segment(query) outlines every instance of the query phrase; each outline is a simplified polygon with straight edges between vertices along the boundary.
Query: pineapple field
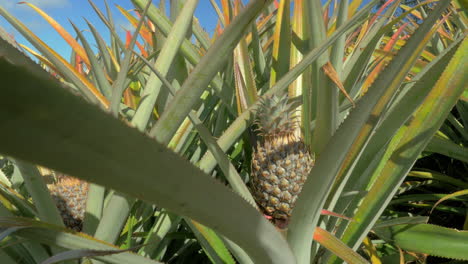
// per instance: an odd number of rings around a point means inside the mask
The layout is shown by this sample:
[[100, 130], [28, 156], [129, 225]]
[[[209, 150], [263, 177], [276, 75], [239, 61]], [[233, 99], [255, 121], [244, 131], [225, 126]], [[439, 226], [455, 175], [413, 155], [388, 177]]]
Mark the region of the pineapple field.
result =
[[[383, 263], [468, 263], [468, 3], [463, 0], [209, 0], [210, 6], [218, 16], [215, 29], [207, 32], [194, 14], [201, 0], [129, 0], [132, 9], [124, 8], [119, 1], [91, 0], [86, 1], [106, 33], [85, 17], [69, 17], [69, 25], [61, 24], [35, 1], [16, 3], [36, 14], [68, 44], [72, 54], [58, 53], [52, 41], [40, 36], [19, 17], [15, 17], [9, 4], [0, 2], [0, 16], [16, 33], [0, 28], [0, 263], [48, 264], [53, 263], [300, 263]], [[115, 15], [123, 16], [131, 29], [120, 30]], [[86, 28], [78, 28], [76, 21], [84, 21]]]

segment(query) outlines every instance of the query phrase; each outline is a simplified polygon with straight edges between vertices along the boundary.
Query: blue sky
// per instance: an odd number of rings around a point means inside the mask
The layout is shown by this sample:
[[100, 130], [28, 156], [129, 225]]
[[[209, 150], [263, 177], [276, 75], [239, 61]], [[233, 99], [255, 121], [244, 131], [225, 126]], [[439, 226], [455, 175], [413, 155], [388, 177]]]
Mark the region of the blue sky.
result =
[[[105, 27], [86, 0], [29, 0], [28, 2], [35, 4], [52, 17], [74, 36], [76, 35], [68, 20], [70, 19], [79, 29], [87, 29], [87, 25], [84, 21], [83, 17], [89, 20], [95, 26], [106, 40], [109, 36], [107, 28]], [[68, 59], [71, 50], [66, 42], [51, 27], [47, 22], [27, 5], [16, 4], [20, 1], [8, 0], [0, 0], [0, 6], [5, 9], [18, 19], [25, 24], [36, 34], [50, 46]], [[217, 20], [217, 15], [211, 5], [209, 0], [200, 0], [195, 13], [201, 24], [207, 31], [211, 33], [215, 27]], [[120, 33], [124, 32], [122, 28], [132, 30], [133, 28], [129, 22], [124, 18], [115, 6], [117, 4], [128, 10], [134, 7], [129, 0], [107, 0]], [[16, 39], [19, 43], [26, 44], [27, 42], [4, 18], [0, 16], [0, 26], [4, 28], [7, 32], [14, 35]], [[105, 9], [104, 0], [93, 0], [93, 1], [105, 14]], [[88, 31], [83, 32], [89, 40], [93, 39], [92, 34]], [[159, 3], [159, 0], [153, 0], [154, 3]], [[28, 44], [29, 48], [33, 46]]]

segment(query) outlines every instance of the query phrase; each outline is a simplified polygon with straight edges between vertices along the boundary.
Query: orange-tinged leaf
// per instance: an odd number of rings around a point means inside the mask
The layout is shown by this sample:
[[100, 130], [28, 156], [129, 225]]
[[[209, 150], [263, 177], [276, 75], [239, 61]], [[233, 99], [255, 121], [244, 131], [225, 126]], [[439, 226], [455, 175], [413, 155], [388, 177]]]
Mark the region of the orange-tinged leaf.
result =
[[48, 59], [41, 55], [36, 52], [30, 48], [22, 44], [19, 44], [20, 46], [33, 55], [39, 60], [43, 63], [53, 71], [56, 73], [60, 72], [58, 70]]
[[[147, 27], [143, 24], [140, 29], [140, 31], [139, 33], [144, 40], [151, 46], [153, 46], [152, 36], [151, 33]], [[138, 26], [138, 22], [140, 22], [126, 10], [118, 5], [115, 6], [119, 9], [119, 10], [135, 28]]]
[[[376, 49], [374, 52], [376, 56], [380, 56], [379, 60], [384, 61], [387, 63], [389, 62], [395, 57], [396, 53], [397, 52], [388, 52], [381, 49]], [[412, 72], [415, 73], [420, 72], [428, 63], [427, 61], [420, 59], [418, 59], [412, 69]], [[429, 62], [433, 60], [431, 59], [430, 59]], [[425, 58], [424, 56], [421, 57]]]
[[344, 87], [344, 86], [340, 80], [338, 74], [331, 63], [328, 61], [322, 68], [324, 72], [335, 84], [345, 96], [351, 103], [353, 106], [354, 108], [355, 104], [355, 103], [349, 95]]
[[130, 45], [132, 37], [132, 35], [130, 31], [128, 30], [126, 30], [126, 35], [125, 48], [128, 49]]
[[279, 7], [279, 5], [278, 0], [275, 0], [274, 3], [275, 8], [278, 9]]
[[[453, 37], [446, 32], [443, 28], [444, 27], [439, 27], [438, 32], [441, 35], [447, 39], [451, 41], [455, 40], [454, 39]], [[450, 13], [446, 15], [442, 18], [445, 22], [448, 22], [447, 17], [448, 19], [448, 16], [452, 13]], [[442, 40], [444, 40], [443, 37]]]
[[223, 14], [225, 22], [225, 27], [230, 24], [230, 15], [229, 0], [221, 0], [222, 10], [223, 8]]
[[138, 47], [140, 51], [142, 56], [146, 58], [148, 57], [148, 54], [145, 49], [144, 46], [137, 41], [135, 42], [137, 43], [135, 43], [137, 47]]
[[[149, 20], [146, 21], [149, 27], [150, 31], [154, 33], [156, 32], [156, 28], [154, 24], [150, 21], [152, 20], [147, 19]], [[139, 19], [142, 19], [141, 13], [137, 10], [135, 10], [136, 14], [138, 15]]]
[[[398, 51], [401, 47], [403, 47], [406, 43], [405, 39], [407, 39], [411, 36], [407, 35], [404, 35], [404, 36], [397, 40], [395, 46], [394, 45], [394, 50]], [[430, 62], [436, 58], [436, 56], [427, 50], [424, 50], [421, 55], [421, 57], [422, 57]], [[391, 38], [387, 37], [384, 37], [382, 41], [383, 43], [387, 43]], [[380, 50], [376, 50], [377, 52], [382, 51]]]
[[84, 61], [88, 67], [90, 67], [90, 63], [87, 55], [83, 47], [58, 23], [51, 17], [39, 8], [32, 4], [27, 2], [18, 2], [18, 4], [25, 4], [31, 7], [49, 23], [62, 37], [71, 47]]
[[381, 17], [383, 12], [394, 0], [387, 0], [387, 2], [386, 2], [381, 6], [373, 17], [370, 21], [369, 26], [372, 26], [379, 16], [380, 17]]
[[319, 228], [316, 228], [314, 233], [313, 238], [316, 241], [321, 241], [324, 239], [324, 235], [323, 237], [321, 230], [320, 232]]
[[329, 21], [329, 14], [330, 10], [329, 8], [325, 8], [325, 12], [324, 10], [323, 15], [324, 24], [327, 25], [328, 25]]
[[23, 24], [21, 22], [17, 21], [18, 26], [31, 38], [35, 40], [39, 46], [46, 50], [55, 58], [60, 61], [60, 63], [80, 81], [96, 98], [102, 105], [108, 108], [110, 104], [108, 100], [104, 97], [90, 81], [82, 75], [67, 61], [61, 56], [53, 49], [52, 49], [44, 42], [38, 37], [28, 28]]
[[239, 13], [241, 10], [241, 4], [240, 0], [234, 0], [234, 5], [233, 16], [236, 17]]
[[352, 221], [354, 220], [350, 218], [340, 214], [338, 214], [328, 210], [322, 209], [321, 211], [321, 215], [327, 215], [336, 217], [350, 221]]
[[[361, 94], [365, 94], [370, 86], [372, 84], [383, 69], [386, 64], [386, 62], [381, 60], [368, 76], [364, 83], [362, 87]], [[408, 24], [409, 23], [405, 23], [394, 33], [390, 39], [386, 44], [384, 47], [383, 51], [388, 52], [392, 50], [400, 35]]]
[[134, 109], [136, 109], [136, 103], [135, 105], [134, 95], [132, 93], [131, 88], [127, 88], [123, 93], [123, 100], [125, 104], [126, 105], [131, 108]]
[[77, 54], [75, 54], [75, 68], [80, 74], [84, 74], [83, 65], [83, 61], [81, 57]]
[[223, 30], [220, 23], [218, 22], [216, 26], [215, 31], [216, 35], [214, 36], [220, 36], [223, 32]]
[[332, 252], [343, 260], [347, 263], [369, 263], [361, 256], [356, 252], [350, 248], [340, 240], [327, 231], [319, 227], [316, 227], [313, 237], [313, 239]]
[[257, 24], [257, 28], [259, 29], [263, 28], [266, 24], [267, 23], [271, 20], [274, 14], [273, 12], [264, 17], [260, 19], [260, 20]]

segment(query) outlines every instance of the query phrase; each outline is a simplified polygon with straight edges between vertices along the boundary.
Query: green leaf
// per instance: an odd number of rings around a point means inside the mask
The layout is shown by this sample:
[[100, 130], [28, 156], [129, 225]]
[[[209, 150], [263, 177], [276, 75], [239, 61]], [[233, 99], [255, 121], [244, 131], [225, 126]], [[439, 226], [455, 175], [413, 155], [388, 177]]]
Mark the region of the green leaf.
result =
[[[132, 36], [128, 48], [124, 48], [124, 57], [122, 62], [120, 66], [119, 72], [115, 81], [112, 88], [113, 92], [112, 95], [110, 108], [111, 112], [114, 116], [118, 115], [120, 108], [122, 95], [124, 91], [128, 86], [127, 81], [127, 76], [129, 72], [130, 64], [133, 55], [132, 51], [139, 35], [140, 30], [144, 23], [144, 18], [147, 13], [151, 3], [148, 3], [144, 10], [142, 17], [138, 23], [136, 27], [135, 31]], [[116, 34], [112, 27], [110, 28], [112, 33]], [[132, 121], [135, 117], [134, 113]]]
[[[326, 84], [326, 76], [321, 68], [329, 59], [329, 53], [325, 51], [311, 66], [311, 91], [303, 91], [303, 100], [311, 106], [307, 110], [313, 113], [309, 113], [309, 117], [314, 117], [316, 125], [311, 139], [305, 138], [306, 142], [315, 153], [319, 156], [327, 143], [335, 131], [338, 125], [338, 94], [333, 92]], [[306, 1], [304, 17], [308, 19], [310, 33], [309, 44], [311, 49], [318, 47], [326, 38], [326, 30], [323, 19], [321, 4], [320, 0]], [[312, 119], [303, 121], [310, 124]], [[334, 44], [341, 42], [340, 38]], [[310, 133], [310, 130], [305, 133]]]
[[425, 150], [425, 151], [437, 153], [456, 159], [464, 162], [468, 162], [468, 148], [455, 143], [452, 141], [436, 136], [432, 138], [432, 139], [429, 143]]
[[393, 243], [404, 250], [426, 254], [434, 256], [449, 258], [460, 260], [468, 260], [468, 255], [465, 253], [468, 252], [468, 243], [465, 242], [468, 240], [468, 231], [462, 231], [429, 224], [405, 224], [403, 225], [397, 225], [386, 227], [376, 228], [375, 231], [377, 235], [386, 240]]
[[413, 216], [415, 217], [400, 217], [392, 219], [379, 222], [374, 225], [374, 229], [379, 228], [385, 228], [397, 225], [410, 224], [425, 224], [429, 221], [429, 217], [417, 216]]
[[432, 171], [412, 171], [408, 173], [408, 176], [425, 179], [433, 179], [442, 182], [450, 184], [454, 186], [460, 187], [466, 189], [468, 189], [468, 183], [464, 181], [456, 179], [456, 178], [448, 176], [444, 174]]
[[94, 234], [99, 223], [102, 217], [105, 189], [105, 187], [94, 184], [89, 184], [88, 191], [88, 195], [86, 203], [86, 208], [85, 215], [83, 223], [83, 228], [82, 232], [92, 235]]
[[144, 242], [144, 246], [140, 249], [138, 253], [142, 255], [157, 259], [161, 259], [160, 255], [164, 248], [171, 241], [167, 239], [164, 239], [169, 232], [175, 232], [179, 226], [180, 221], [182, 217], [176, 215], [168, 212], [165, 210], [161, 210], [154, 215], [157, 217], [156, 223], [152, 227], [149, 233]]
[[116, 72], [114, 68], [112, 66], [112, 62], [111, 55], [108, 50], [107, 45], [102, 37], [98, 32], [94, 26], [86, 19], [85, 20], [86, 22], [93, 35], [96, 42], [100, 57], [101, 57], [104, 68], [105, 67], [106, 71], [111, 77], [111, 78], [115, 77]]
[[449, 194], [443, 196], [445, 197], [443, 197], [436, 202], [431, 210], [431, 212], [441, 203], [444, 201], [451, 199], [453, 199], [459, 196], [467, 196], [468, 194], [468, 189], [466, 189], [464, 190], [459, 191]]
[[[399, 196], [399, 197], [392, 200], [389, 204], [390, 205], [395, 204], [399, 204], [407, 202], [411, 202], [432, 201], [436, 201], [440, 199], [442, 199], [448, 195], [446, 194], [442, 194], [432, 193], [430, 194], [415, 194], [405, 195]], [[468, 201], [468, 199], [464, 199], [458, 198], [449, 197], [449, 199], [457, 201]]]
[[[185, 4], [165, 42], [159, 55], [156, 60], [154, 67], [160, 71], [165, 77], [168, 72], [180, 47], [191, 24], [191, 19], [199, 0], [188, 0]], [[155, 104], [156, 100], [162, 85], [161, 81], [153, 72], [147, 81], [143, 91], [142, 98], [144, 98], [140, 103], [132, 120], [132, 124], [141, 131], [145, 131]]]
[[236, 263], [227, 249], [223, 242], [214, 231], [192, 220], [186, 220], [187, 223], [198, 238], [196, 239], [200, 242], [206, 253], [209, 256], [213, 263], [232, 263], [232, 264]]
[[111, 99], [111, 86], [106, 78], [106, 74], [100, 65], [91, 48], [91, 47], [86, 39], [79, 29], [75, 25], [74, 23], [70, 22], [77, 34], [84, 47], [84, 50], [89, 58], [91, 70], [96, 81], [98, 85], [100, 91], [106, 98]]
[[60, 226], [64, 226], [62, 219], [58, 210], [49, 192], [42, 176], [39, 171], [35, 166], [19, 160], [14, 160], [19, 169], [25, 181], [26, 188], [33, 199], [34, 204], [37, 209], [39, 218], [43, 221]]
[[102, 217], [95, 231], [94, 236], [98, 239], [111, 243], [115, 243], [117, 240], [126, 222], [129, 213], [132, 206], [135, 201], [135, 199], [124, 194], [116, 192], [113, 192], [112, 196], [102, 212]]
[[[115, 253], [119, 248], [98, 240], [86, 235], [72, 231], [49, 224], [29, 219], [17, 217], [0, 217], [0, 226], [5, 227], [23, 227], [12, 235], [28, 239], [29, 241], [51, 245], [67, 249], [77, 250], [82, 249], [88, 249], [93, 251], [88, 253], [94, 253], [94, 259], [101, 260], [110, 263], [120, 264], [121, 263], [142, 263], [153, 264], [160, 263], [129, 252], [120, 252], [119, 254], [111, 255], [107, 255], [113, 252]], [[65, 257], [76, 257], [73, 252], [66, 253]], [[82, 255], [87, 252], [78, 251], [81, 257]], [[103, 256], [99, 254], [99, 252], [107, 254]]]
[[251, 33], [252, 31], [252, 40], [250, 45], [252, 50], [252, 57], [254, 64], [254, 69], [258, 80], [260, 80], [264, 82], [266, 78], [266, 67], [265, 56], [261, 46], [261, 41], [260, 43], [259, 34], [256, 25], [253, 23], [251, 27], [252, 28]]
[[279, 3], [279, 5], [277, 13], [274, 34], [273, 37], [274, 42], [273, 43], [272, 57], [270, 79], [270, 87], [272, 86], [282, 77], [289, 71], [290, 60], [291, 46], [291, 36], [290, 13], [291, 5], [289, 0], [284, 0]]

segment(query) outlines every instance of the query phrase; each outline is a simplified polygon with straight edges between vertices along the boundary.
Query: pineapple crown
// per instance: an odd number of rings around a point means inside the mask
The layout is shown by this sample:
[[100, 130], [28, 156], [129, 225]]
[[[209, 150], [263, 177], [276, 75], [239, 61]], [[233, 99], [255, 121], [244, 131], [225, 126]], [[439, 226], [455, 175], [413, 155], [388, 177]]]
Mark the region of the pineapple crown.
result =
[[293, 119], [293, 110], [292, 104], [288, 104], [288, 98], [287, 93], [279, 97], [275, 95], [269, 96], [261, 99], [259, 109], [258, 107], [255, 124], [258, 126], [258, 131], [260, 131], [260, 135], [266, 137], [266, 138], [276, 136], [284, 136], [293, 134], [296, 128], [296, 123]]

